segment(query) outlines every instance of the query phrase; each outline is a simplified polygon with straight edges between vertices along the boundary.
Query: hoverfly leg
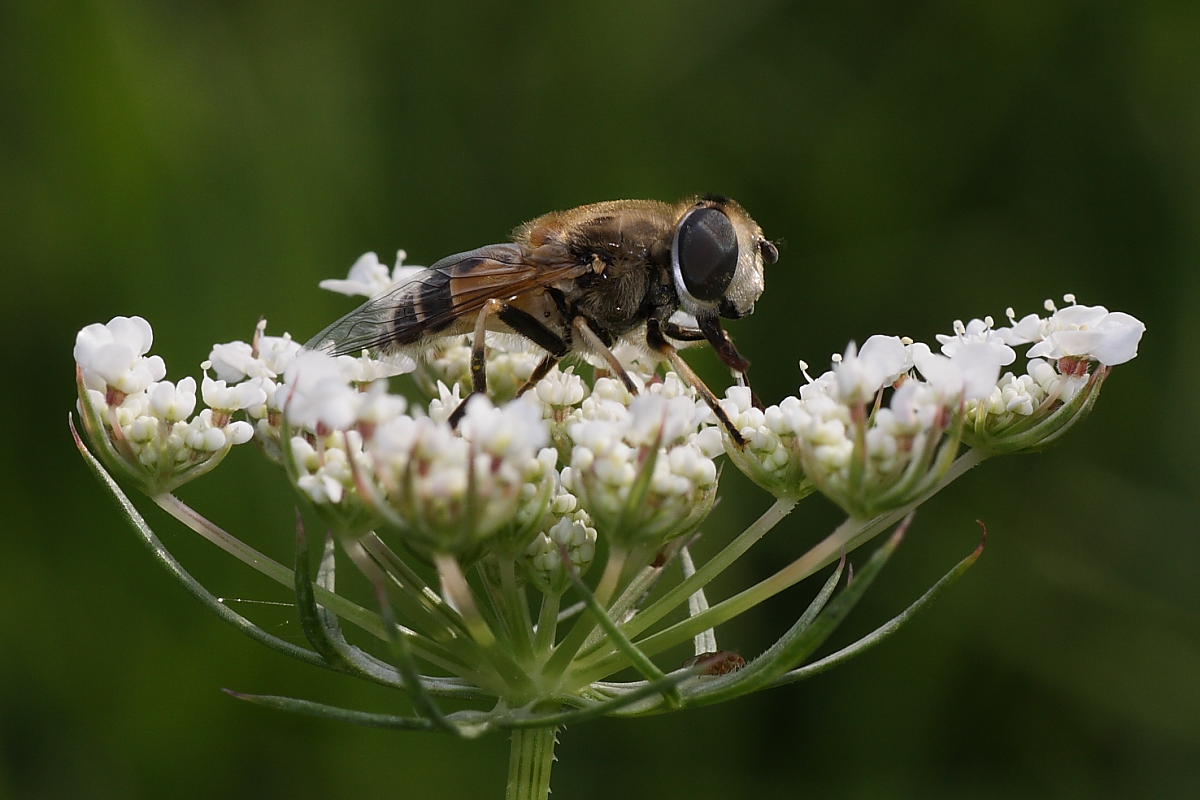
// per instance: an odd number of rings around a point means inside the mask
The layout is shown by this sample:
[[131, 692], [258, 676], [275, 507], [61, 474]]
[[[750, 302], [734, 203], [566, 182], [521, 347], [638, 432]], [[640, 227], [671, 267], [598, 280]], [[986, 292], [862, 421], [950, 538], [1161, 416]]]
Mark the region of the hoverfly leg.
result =
[[486, 393], [487, 388], [486, 367], [485, 359], [486, 355], [486, 330], [487, 318], [493, 314], [498, 314], [504, 309], [505, 305], [502, 301], [492, 299], [485, 302], [478, 314], [474, 330], [470, 369], [472, 381], [472, 393]]
[[761, 410], [765, 408], [761, 400], [753, 388], [748, 375], [748, 370], [750, 363], [737, 349], [727, 331], [724, 330], [719, 321], [715, 318], [701, 318], [699, 332], [708, 339], [721, 361], [739, 376], [739, 384], [751, 389], [751, 400], [754, 407]]
[[684, 381], [697, 390], [703, 400], [710, 408], [738, 447], [744, 447], [746, 443], [745, 439], [730, 419], [711, 390], [685, 360], [679, 355], [678, 350], [665, 339], [660, 328], [660, 323], [656, 320], [652, 319], [647, 322], [647, 341], [651, 349], [663, 356]]
[[[668, 321], [659, 324], [663, 334], [673, 340], [687, 342], [703, 341], [708, 338], [702, 329], [683, 326]], [[742, 363], [748, 365], [748, 361], [738, 353], [727, 333], [722, 330], [725, 335], [721, 338], [722, 346], [714, 348], [723, 362], [728, 365], [732, 363]], [[752, 404], [757, 408], [761, 410], [765, 408], [761, 400], [751, 385], [747, 370], [732, 368], [733, 374], [739, 385], [750, 388]]]
[[475, 394], [486, 394], [487, 388], [486, 365], [486, 326], [488, 317], [501, 311], [506, 306], [503, 302], [493, 299], [485, 302], [477, 316], [474, 329], [470, 368], [472, 383], [472, 390], [460, 403], [448, 419], [450, 426], [455, 429], [465, 413], [467, 404]]
[[449, 418], [450, 425], [455, 428], [465, 412], [467, 402], [476, 394], [487, 393], [486, 368], [486, 331], [488, 318], [494, 314], [513, 331], [549, 351], [516, 394], [520, 396], [544, 377], [556, 363], [570, 351], [568, 344], [560, 336], [527, 312], [498, 299], [491, 299], [486, 302], [477, 315], [473, 336], [471, 362], [472, 392], [462, 401]]
[[638, 388], [624, 367], [612, 352], [608, 345], [603, 341], [583, 316], [577, 316], [572, 321], [572, 328], [582, 337], [588, 348], [603, 358], [614, 375], [620, 379], [628, 392], [632, 395], [638, 395]]
[[456, 429], [465, 414], [466, 408], [469, 401], [475, 396], [476, 392], [470, 392], [459, 404], [446, 420], [452, 429]]
[[533, 387], [546, 376], [549, 372], [560, 360], [560, 356], [553, 354], [547, 354], [538, 364], [530, 376], [519, 389], [516, 394], [518, 398]]
[[698, 328], [683, 326], [667, 321], [659, 323], [661, 332], [666, 336], [677, 341], [684, 341], [689, 342], [702, 341], [707, 338], [703, 331]]
[[570, 352], [570, 347], [562, 337], [530, 313], [511, 305], [505, 304], [498, 316], [510, 329], [526, 338], [548, 351], [548, 355], [541, 360], [529, 377], [517, 392], [517, 396], [521, 396], [547, 375], [550, 370], [564, 357]]

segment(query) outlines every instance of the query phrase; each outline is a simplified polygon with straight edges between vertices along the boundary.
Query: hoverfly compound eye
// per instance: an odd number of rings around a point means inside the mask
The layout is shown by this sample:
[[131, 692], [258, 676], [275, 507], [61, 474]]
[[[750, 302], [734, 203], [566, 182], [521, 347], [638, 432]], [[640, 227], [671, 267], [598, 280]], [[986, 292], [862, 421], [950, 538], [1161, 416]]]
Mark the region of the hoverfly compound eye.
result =
[[692, 297], [704, 303], [713, 303], [721, 298], [731, 283], [738, 261], [738, 242], [736, 232], [728, 216], [716, 207], [695, 208], [686, 215], [677, 228], [672, 252], [676, 283]]

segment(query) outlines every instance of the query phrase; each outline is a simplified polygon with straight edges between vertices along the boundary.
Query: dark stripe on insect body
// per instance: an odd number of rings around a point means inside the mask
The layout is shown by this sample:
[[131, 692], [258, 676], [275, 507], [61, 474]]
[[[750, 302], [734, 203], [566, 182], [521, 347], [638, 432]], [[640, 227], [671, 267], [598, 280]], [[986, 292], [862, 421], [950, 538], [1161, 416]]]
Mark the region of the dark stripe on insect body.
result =
[[393, 317], [393, 341], [399, 345], [414, 344], [425, 336], [443, 329], [454, 321], [450, 313], [452, 309], [451, 279], [448, 274], [435, 270], [427, 270], [428, 274], [413, 282], [404, 299], [396, 305]]

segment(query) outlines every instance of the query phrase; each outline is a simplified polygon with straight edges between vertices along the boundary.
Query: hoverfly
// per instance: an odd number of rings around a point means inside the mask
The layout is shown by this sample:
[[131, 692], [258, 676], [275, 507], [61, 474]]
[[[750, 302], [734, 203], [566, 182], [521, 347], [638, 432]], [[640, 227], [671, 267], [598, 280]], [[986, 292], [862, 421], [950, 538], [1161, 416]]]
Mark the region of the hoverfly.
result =
[[[489, 245], [447, 257], [350, 312], [314, 337], [306, 346], [334, 354], [356, 354], [365, 349], [381, 355], [420, 352], [432, 339], [473, 333], [471, 369], [473, 393], [486, 392], [485, 331], [517, 333], [547, 351], [521, 392], [535, 385], [562, 357], [583, 351], [598, 356], [634, 395], [638, 389], [610, 348], [619, 339], [643, 345], [661, 361], [666, 361], [700, 394], [740, 445], [742, 438], [718, 405], [716, 397], [678, 353], [676, 343], [707, 341], [743, 382], [749, 365], [719, 321], [750, 315], [764, 287], [764, 265], [776, 262], [779, 251], [735, 200], [712, 195], [671, 204], [648, 200], [622, 200], [597, 203], [546, 214], [516, 228], [509, 243]], [[695, 320], [695, 327], [670, 320], [678, 310]], [[465, 407], [465, 400], [450, 421], [456, 423]]]

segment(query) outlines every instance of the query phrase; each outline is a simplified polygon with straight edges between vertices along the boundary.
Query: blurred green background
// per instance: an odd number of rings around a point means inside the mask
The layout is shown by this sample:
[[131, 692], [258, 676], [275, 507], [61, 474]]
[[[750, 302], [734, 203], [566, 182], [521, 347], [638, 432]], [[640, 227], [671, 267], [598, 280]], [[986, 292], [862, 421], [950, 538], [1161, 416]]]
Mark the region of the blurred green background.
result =
[[[755, 316], [731, 326], [769, 400], [796, 390], [800, 357], [820, 367], [849, 340], [882, 331], [928, 338], [960, 317], [1030, 311], [1065, 292], [1138, 315], [1150, 328], [1139, 359], [1115, 371], [1092, 418], [1048, 454], [987, 463], [927, 506], [904, 547], [858, 610], [840, 642], [893, 615], [976, 542], [978, 517], [993, 534], [983, 561], [902, 635], [840, 670], [742, 702], [642, 721], [599, 721], [564, 732], [554, 784], [557, 798], [905, 797], [1200, 796], [1200, 609], [1195, 315], [1200, 295], [1200, 4], [1189, 2], [644, 3], [456, 4], [12, 0], [0, 8], [0, 235], [6, 287], [0, 297], [11, 383], [5, 392], [0, 627], [0, 794], [18, 798], [498, 797], [508, 755], [500, 736], [472, 743], [348, 727], [238, 704], [218, 688], [299, 695], [347, 706], [402, 709], [394, 697], [267, 652], [208, 615], [151, 562], [72, 450], [64, 419], [74, 403], [70, 351], [77, 328], [122, 313], [149, 317], [172, 378], [196, 373], [212, 342], [248, 337], [259, 314], [304, 339], [351, 304], [314, 288], [318, 278], [340, 276], [362, 251], [407, 248], [412, 264], [504, 238], [511, 226], [547, 210], [618, 197], [674, 198], [709, 190], [737, 197], [783, 247]], [[275, 469], [247, 448], [182, 496], [278, 559], [289, 558], [292, 499]], [[148, 513], [164, 539], [218, 595], [277, 602], [284, 594], [167, 519]], [[719, 582], [716, 597], [776, 568], [838, 520], [829, 504], [813, 499]], [[801, 587], [725, 633], [721, 645], [751, 654], [794, 617], [812, 587]], [[725, 497], [702, 552], [763, 510], [769, 499], [727, 471]], [[245, 605], [282, 636], [300, 636], [284, 608]], [[717, 385], [725, 379], [711, 357], [693, 358]]]

